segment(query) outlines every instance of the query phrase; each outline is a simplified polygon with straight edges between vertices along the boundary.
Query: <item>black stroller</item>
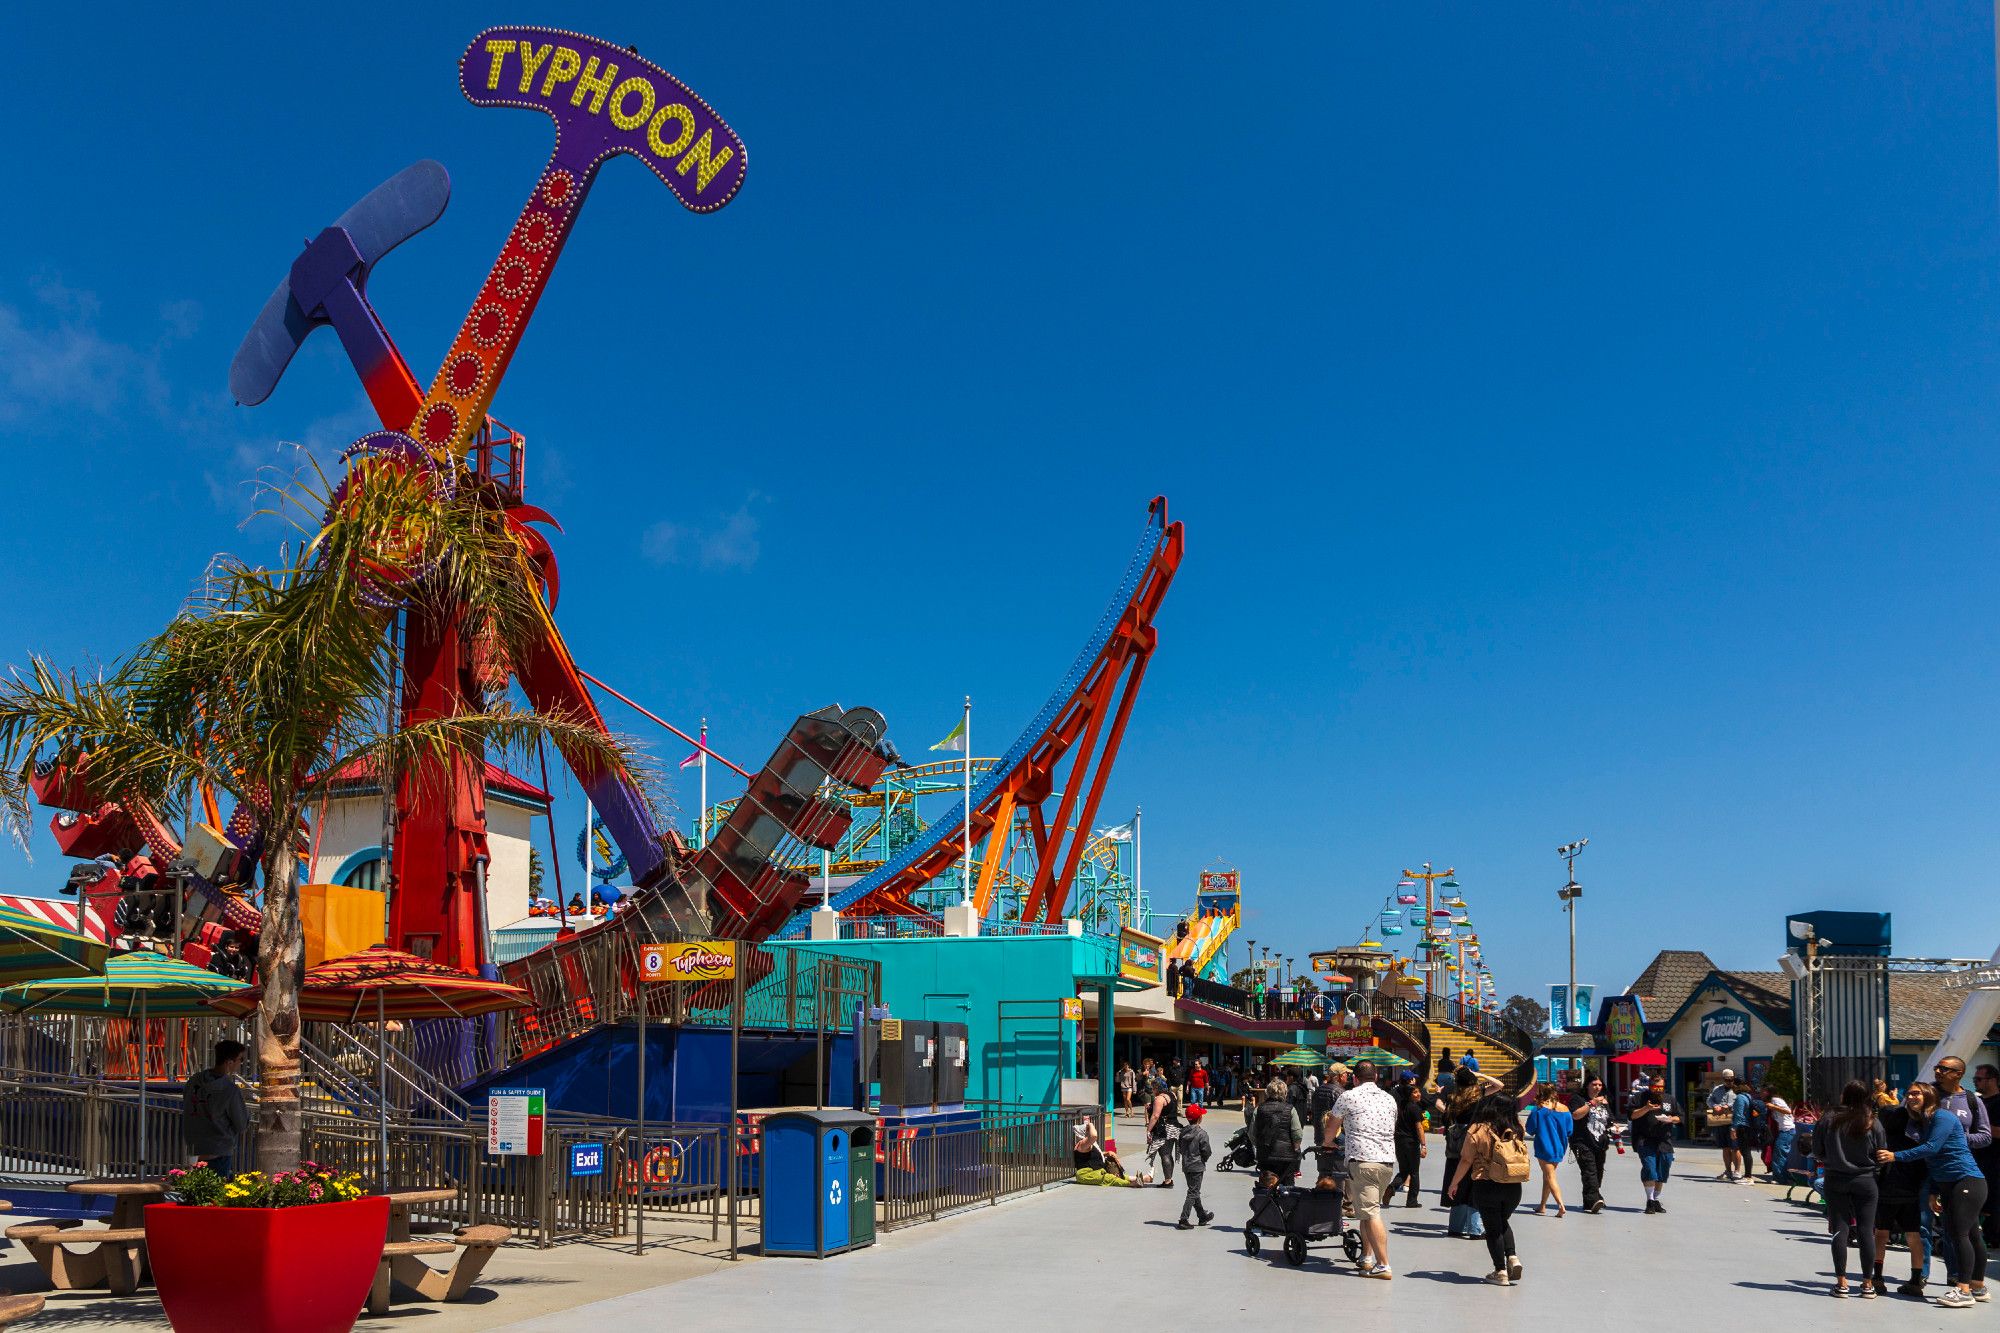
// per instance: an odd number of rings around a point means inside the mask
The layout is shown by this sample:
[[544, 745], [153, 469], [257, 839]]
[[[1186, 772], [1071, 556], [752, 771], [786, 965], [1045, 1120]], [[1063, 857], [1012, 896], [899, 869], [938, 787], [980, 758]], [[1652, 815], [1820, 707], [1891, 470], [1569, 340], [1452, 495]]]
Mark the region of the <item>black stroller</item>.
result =
[[1255, 1154], [1251, 1142], [1249, 1127], [1244, 1126], [1233, 1133], [1216, 1163], [1216, 1170], [1222, 1171], [1255, 1169]]
[[1343, 1204], [1345, 1173], [1335, 1176], [1344, 1186], [1330, 1190], [1284, 1186], [1252, 1192], [1252, 1213], [1244, 1229], [1246, 1251], [1254, 1257], [1261, 1252], [1261, 1234], [1282, 1237], [1285, 1259], [1295, 1267], [1304, 1263], [1310, 1243], [1337, 1239], [1349, 1262], [1358, 1262], [1362, 1253], [1361, 1236], [1346, 1217]]

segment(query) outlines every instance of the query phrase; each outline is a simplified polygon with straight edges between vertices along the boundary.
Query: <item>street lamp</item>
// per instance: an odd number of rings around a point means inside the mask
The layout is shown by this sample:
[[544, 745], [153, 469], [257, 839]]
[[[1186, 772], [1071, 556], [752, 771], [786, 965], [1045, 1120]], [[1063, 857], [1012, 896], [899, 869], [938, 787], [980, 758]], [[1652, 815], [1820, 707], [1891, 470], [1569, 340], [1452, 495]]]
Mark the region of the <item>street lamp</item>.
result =
[[[1574, 865], [1576, 859], [1588, 845], [1589, 840], [1586, 836], [1557, 848], [1557, 855], [1565, 860], [1567, 869], [1566, 884], [1557, 892], [1568, 918], [1569, 950], [1568, 988], [1566, 992], [1565, 1004], [1569, 1012], [1563, 1016], [1563, 1028], [1566, 1033], [1575, 1025], [1576, 1003], [1576, 905], [1582, 894], [1582, 889], [1575, 876]], [[1569, 1062], [1572, 1076], [1578, 1072], [1580, 1062], [1573, 1053]]]

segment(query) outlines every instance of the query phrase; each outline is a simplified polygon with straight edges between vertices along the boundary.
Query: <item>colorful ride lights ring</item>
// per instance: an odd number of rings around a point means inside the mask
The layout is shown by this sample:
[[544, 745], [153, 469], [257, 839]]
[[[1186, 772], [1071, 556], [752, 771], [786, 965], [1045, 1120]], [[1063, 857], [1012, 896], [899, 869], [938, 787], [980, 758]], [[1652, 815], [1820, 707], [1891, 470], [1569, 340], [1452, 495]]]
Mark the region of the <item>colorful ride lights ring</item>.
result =
[[472, 341], [480, 348], [490, 350], [499, 346], [506, 336], [511, 325], [511, 318], [505, 307], [496, 302], [487, 302], [480, 306], [469, 323]]
[[486, 366], [480, 357], [470, 352], [464, 352], [453, 358], [447, 369], [446, 384], [450, 394], [461, 399], [471, 399], [483, 385], [486, 374]]
[[540, 253], [553, 241], [558, 229], [556, 221], [546, 213], [532, 211], [521, 219], [516, 229], [514, 239], [524, 249], [532, 253]]
[[460, 419], [457, 410], [444, 403], [434, 403], [425, 409], [419, 421], [419, 431], [424, 443], [438, 449], [449, 444], [456, 436]]
[[494, 288], [502, 295], [511, 300], [519, 300], [525, 295], [536, 276], [536, 266], [528, 255], [510, 254], [502, 257], [493, 269], [492, 280]]
[[[455, 473], [404, 432], [378, 431], [364, 436], [345, 448], [338, 461], [346, 473], [330, 496], [329, 517], [340, 512], [370, 473], [383, 468], [405, 471], [414, 469], [424, 477], [433, 502], [449, 501], [455, 491]], [[380, 551], [356, 555], [358, 596], [364, 603], [385, 610], [400, 606], [405, 599], [400, 589], [428, 573], [437, 560], [421, 556], [419, 542], [413, 540], [400, 552], [387, 545]]]

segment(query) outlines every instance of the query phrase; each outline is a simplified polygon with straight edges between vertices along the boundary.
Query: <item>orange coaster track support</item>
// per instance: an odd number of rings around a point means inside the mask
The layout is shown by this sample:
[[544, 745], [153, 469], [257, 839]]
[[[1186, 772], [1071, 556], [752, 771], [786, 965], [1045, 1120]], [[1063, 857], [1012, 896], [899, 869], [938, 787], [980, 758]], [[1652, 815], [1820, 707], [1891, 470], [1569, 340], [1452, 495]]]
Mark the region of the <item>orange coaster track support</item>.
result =
[[[1184, 540], [1181, 524], [1167, 522], [1165, 497], [1156, 497], [1149, 507], [1146, 530], [1117, 594], [1078, 659], [1039, 714], [974, 791], [970, 833], [987, 844], [975, 899], [982, 916], [991, 907], [1004, 841], [1018, 811], [1026, 809], [1038, 870], [1023, 905], [1024, 920], [1060, 921], [1157, 637], [1153, 620], [1183, 556]], [[927, 836], [836, 897], [833, 906], [848, 916], [916, 915], [912, 893], [931, 884], [962, 858], [963, 819], [940, 819]], [[1043, 808], [1061, 786], [1053, 819]]]

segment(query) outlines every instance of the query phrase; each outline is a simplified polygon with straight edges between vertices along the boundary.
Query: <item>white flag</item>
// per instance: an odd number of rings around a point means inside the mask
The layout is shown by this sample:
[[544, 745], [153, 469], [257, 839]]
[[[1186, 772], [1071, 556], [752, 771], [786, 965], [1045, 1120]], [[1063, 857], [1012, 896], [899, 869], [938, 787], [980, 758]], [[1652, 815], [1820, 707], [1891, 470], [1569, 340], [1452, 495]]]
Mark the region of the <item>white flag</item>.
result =
[[1116, 843], [1130, 842], [1134, 839], [1136, 820], [1112, 828], [1100, 830], [1098, 836], [1105, 841]]

